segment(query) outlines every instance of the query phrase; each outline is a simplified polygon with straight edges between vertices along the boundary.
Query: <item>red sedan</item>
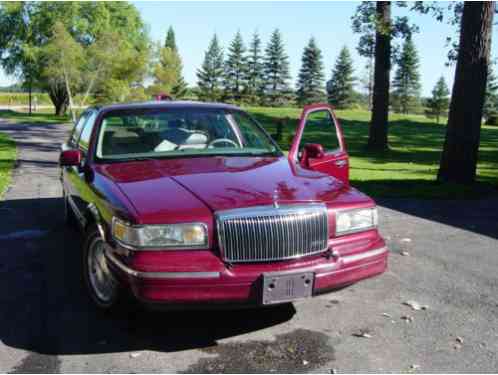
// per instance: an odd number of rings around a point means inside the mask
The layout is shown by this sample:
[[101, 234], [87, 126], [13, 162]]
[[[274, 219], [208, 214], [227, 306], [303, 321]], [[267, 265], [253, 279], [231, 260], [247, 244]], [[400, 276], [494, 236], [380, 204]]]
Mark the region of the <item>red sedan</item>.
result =
[[[320, 104], [305, 107], [288, 154], [284, 154], [260, 125], [244, 111], [232, 105], [168, 101], [92, 107], [82, 114], [61, 154], [60, 161], [67, 221], [81, 226], [85, 237], [82, 266], [89, 296], [102, 309], [112, 309], [124, 295], [131, 294], [144, 304], [165, 306], [184, 305], [264, 305], [288, 302], [330, 291], [386, 271], [388, 250], [377, 229], [377, 211], [374, 201], [348, 184], [349, 162], [341, 128], [331, 108]], [[328, 150], [319, 144], [322, 136], [327, 138]]]

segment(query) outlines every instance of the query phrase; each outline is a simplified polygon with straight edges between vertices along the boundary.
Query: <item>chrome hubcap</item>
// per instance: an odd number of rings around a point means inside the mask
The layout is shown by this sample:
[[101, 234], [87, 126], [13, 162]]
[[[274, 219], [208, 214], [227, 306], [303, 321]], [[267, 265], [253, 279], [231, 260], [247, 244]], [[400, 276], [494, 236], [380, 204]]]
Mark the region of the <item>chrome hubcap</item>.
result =
[[104, 244], [102, 238], [96, 237], [91, 244], [88, 253], [88, 269], [90, 282], [98, 298], [103, 302], [110, 302], [116, 293], [117, 283], [110, 271], [107, 264], [104, 253]]

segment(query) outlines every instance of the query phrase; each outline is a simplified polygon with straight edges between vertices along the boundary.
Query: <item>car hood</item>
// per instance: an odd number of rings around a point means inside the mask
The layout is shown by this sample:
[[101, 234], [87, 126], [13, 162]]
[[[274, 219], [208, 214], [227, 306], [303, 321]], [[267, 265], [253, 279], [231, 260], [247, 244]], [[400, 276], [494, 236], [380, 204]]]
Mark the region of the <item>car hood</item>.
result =
[[304, 169], [282, 157], [198, 157], [194, 158], [168, 159], [109, 164], [100, 166], [101, 172], [114, 180], [128, 197], [139, 213], [145, 210], [157, 210], [175, 207], [191, 210], [201, 203], [213, 211], [259, 205], [272, 204], [276, 201], [280, 204], [316, 201], [330, 202], [351, 189], [338, 180], [325, 174]]

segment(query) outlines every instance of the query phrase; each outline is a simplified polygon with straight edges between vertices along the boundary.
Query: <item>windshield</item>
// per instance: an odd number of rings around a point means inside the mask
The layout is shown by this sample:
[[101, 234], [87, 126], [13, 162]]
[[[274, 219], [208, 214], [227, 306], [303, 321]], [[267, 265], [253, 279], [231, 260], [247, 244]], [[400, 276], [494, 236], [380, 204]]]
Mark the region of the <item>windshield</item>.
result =
[[221, 155], [229, 156], [280, 155], [280, 151], [269, 138], [251, 118], [243, 112], [223, 109], [183, 109], [174, 109], [119, 111], [111, 112], [104, 116], [100, 129], [96, 152], [97, 158], [114, 160], [167, 157], [172, 156], [188, 156]]

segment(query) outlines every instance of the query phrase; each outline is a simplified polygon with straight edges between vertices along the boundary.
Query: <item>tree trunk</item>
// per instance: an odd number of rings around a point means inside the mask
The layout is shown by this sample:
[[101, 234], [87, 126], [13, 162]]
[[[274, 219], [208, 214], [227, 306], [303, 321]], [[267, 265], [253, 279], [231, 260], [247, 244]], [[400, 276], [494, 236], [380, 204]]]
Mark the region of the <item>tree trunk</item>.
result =
[[30, 77], [29, 82], [29, 89], [28, 87], [29, 93], [29, 116], [33, 115], [32, 114], [32, 81]]
[[494, 2], [465, 2], [462, 18], [457, 63], [446, 132], [446, 136], [438, 174], [438, 180], [446, 182], [469, 183], [475, 181], [482, 116], [490, 53], [492, 24], [494, 9]]
[[68, 103], [68, 99], [66, 91], [64, 85], [55, 84], [49, 86], [48, 91], [51, 100], [55, 108], [55, 113], [57, 116], [61, 116], [65, 115], [67, 109]]
[[374, 83], [373, 96], [373, 104], [371, 122], [369, 130], [369, 137], [367, 147], [372, 150], [384, 150], [388, 148], [388, 139], [387, 141], [388, 125], [389, 95], [390, 76], [391, 44], [391, 35], [390, 31], [391, 25], [391, 2], [376, 2], [376, 14], [379, 21], [376, 32], [375, 51]]

